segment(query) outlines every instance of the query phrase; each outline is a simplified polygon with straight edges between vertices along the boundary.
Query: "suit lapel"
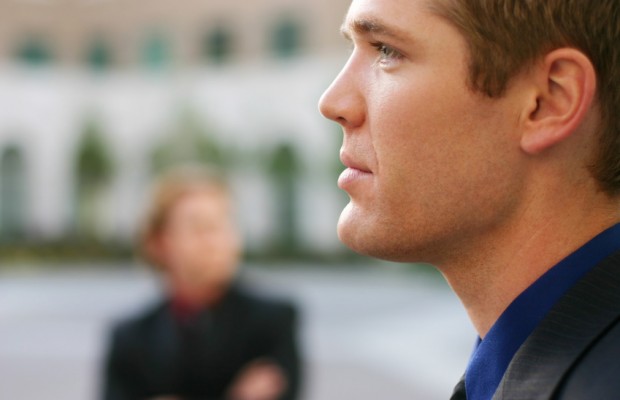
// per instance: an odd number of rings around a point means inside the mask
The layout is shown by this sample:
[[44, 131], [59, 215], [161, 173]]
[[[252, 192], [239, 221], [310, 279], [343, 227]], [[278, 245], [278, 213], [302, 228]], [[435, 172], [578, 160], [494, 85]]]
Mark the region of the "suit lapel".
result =
[[181, 341], [180, 333], [173, 316], [168, 303], [163, 304], [158, 312], [157, 317], [149, 327], [150, 332], [146, 335], [148, 351], [146, 353], [144, 370], [148, 371], [148, 375], [152, 386], [157, 388], [165, 393], [172, 393], [180, 387], [182, 380], [182, 364], [180, 347]]
[[600, 263], [563, 296], [515, 354], [492, 400], [549, 400], [565, 374], [579, 357], [620, 314], [620, 253], [616, 253]]
[[450, 398], [450, 400], [466, 400], [466, 395], [465, 380], [464, 382], [465, 376], [463, 375], [460, 380], [456, 385]]

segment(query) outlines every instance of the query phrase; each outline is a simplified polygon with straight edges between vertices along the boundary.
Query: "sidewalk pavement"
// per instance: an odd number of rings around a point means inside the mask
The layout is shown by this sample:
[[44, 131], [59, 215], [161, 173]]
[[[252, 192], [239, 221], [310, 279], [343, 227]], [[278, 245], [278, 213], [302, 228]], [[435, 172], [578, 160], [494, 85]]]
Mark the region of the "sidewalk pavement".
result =
[[[304, 400], [440, 400], [448, 398], [466, 363], [475, 335], [458, 301], [442, 281], [427, 274], [414, 274], [392, 264], [374, 266], [296, 266], [292, 268], [268, 268], [252, 265], [244, 268], [243, 278], [260, 290], [294, 299], [303, 311], [301, 339], [306, 359]], [[25, 400], [88, 400], [97, 398], [100, 359], [104, 349], [106, 333], [111, 321], [142, 306], [158, 294], [158, 284], [152, 274], [142, 268], [119, 266], [105, 266], [100, 268], [53, 270], [32, 269], [27, 272], [0, 272], [0, 399]]]

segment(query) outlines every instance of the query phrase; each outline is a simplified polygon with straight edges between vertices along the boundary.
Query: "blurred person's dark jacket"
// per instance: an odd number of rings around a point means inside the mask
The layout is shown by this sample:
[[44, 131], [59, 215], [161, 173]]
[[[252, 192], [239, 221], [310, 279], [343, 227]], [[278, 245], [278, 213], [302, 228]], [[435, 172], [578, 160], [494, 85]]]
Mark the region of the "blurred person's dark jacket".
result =
[[180, 317], [169, 300], [163, 301], [139, 315], [117, 325], [112, 332], [109, 350], [106, 358], [103, 394], [103, 400], [141, 400], [165, 396], [189, 400], [214, 400], [227, 399], [227, 392], [238, 374], [250, 363], [258, 359], [269, 361], [280, 367], [287, 381], [287, 388], [279, 400], [292, 400], [298, 397], [300, 377], [300, 360], [297, 342], [297, 309], [291, 304], [281, 300], [268, 299], [249, 292], [236, 283], [215, 306], [204, 310], [189, 318]]

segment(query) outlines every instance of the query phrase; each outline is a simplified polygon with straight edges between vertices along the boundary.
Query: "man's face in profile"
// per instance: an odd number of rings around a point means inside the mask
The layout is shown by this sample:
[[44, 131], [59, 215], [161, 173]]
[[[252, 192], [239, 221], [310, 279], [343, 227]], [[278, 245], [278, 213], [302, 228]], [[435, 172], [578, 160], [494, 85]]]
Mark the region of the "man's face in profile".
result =
[[432, 13], [431, 8], [435, 0], [353, 0], [343, 26], [343, 33], [354, 45], [347, 63], [320, 100], [321, 113], [342, 125], [344, 136], [340, 159], [346, 167], [337, 184], [350, 195], [350, 202], [339, 217], [338, 232], [342, 241], [356, 251], [377, 257], [400, 261], [419, 261], [439, 264], [471, 247], [471, 243], [492, 231], [497, 222], [512, 212], [524, 174], [517, 166], [519, 152], [514, 133], [519, 117], [511, 103], [514, 95], [492, 100], [472, 91], [468, 85], [468, 60], [467, 45], [459, 32], [448, 22]]

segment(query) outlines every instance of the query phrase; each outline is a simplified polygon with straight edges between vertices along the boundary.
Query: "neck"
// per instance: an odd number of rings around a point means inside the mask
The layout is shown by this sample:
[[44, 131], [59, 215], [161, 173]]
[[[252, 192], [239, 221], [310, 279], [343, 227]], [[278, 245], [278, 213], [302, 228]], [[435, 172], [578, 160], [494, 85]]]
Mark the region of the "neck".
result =
[[[596, 194], [597, 202], [584, 198], [577, 202], [574, 194], [548, 207], [537, 207], [531, 203], [521, 212], [515, 214], [511, 221], [476, 241], [480, 246], [461, 253], [459, 259], [438, 266], [448, 282], [463, 303], [478, 334], [483, 338], [510, 303], [542, 275], [563, 259], [602, 231], [620, 221], [617, 200], [612, 200], [601, 194]], [[547, 210], [543, 214], [535, 210]]]
[[177, 284], [169, 285], [169, 291], [173, 299], [193, 308], [210, 307], [219, 301], [224, 295], [229, 288], [221, 285], [213, 285], [203, 286], [187, 284]]

